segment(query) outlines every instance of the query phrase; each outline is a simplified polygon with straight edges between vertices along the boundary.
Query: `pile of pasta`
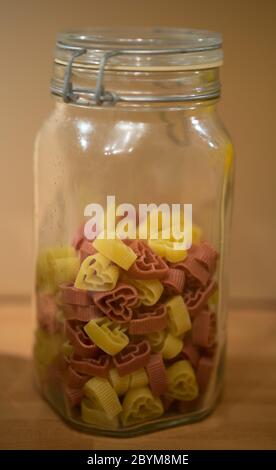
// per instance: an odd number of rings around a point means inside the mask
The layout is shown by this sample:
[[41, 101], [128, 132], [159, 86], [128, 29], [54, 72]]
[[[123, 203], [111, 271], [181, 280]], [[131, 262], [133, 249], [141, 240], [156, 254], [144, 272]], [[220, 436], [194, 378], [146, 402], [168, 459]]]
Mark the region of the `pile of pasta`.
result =
[[215, 278], [218, 254], [211, 244], [195, 236], [193, 246], [187, 251], [174, 249], [174, 244], [168, 240], [125, 240], [100, 237], [91, 242], [81, 236], [74, 240], [74, 246], [51, 247], [40, 251], [37, 266], [37, 305], [38, 327], [35, 348], [35, 358], [41, 381], [49, 381], [53, 376], [61, 381], [67, 405], [78, 413], [82, 421], [96, 427], [115, 429], [121, 426], [126, 427], [158, 419], [172, 410], [185, 411], [185, 406], [198, 403], [206, 391], [214, 369], [216, 348], [216, 317], [215, 308], [217, 289]]

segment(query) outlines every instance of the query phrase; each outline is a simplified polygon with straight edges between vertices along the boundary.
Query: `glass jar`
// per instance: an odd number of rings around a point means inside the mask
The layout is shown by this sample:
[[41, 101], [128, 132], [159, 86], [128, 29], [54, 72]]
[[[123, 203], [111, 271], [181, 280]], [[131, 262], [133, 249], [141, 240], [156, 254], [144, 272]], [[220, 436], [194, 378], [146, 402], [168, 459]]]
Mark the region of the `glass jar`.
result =
[[40, 131], [35, 144], [36, 292], [37, 326], [34, 349], [36, 377], [43, 395], [68, 423], [84, 431], [109, 435], [129, 436], [199, 420], [213, 411], [222, 387], [226, 334], [227, 290], [226, 254], [232, 180], [232, 144], [216, 111], [220, 93], [219, 68], [223, 60], [220, 34], [197, 30], [163, 29], [134, 30], [100, 30], [61, 33], [57, 40], [51, 91], [55, 97], [53, 110]]

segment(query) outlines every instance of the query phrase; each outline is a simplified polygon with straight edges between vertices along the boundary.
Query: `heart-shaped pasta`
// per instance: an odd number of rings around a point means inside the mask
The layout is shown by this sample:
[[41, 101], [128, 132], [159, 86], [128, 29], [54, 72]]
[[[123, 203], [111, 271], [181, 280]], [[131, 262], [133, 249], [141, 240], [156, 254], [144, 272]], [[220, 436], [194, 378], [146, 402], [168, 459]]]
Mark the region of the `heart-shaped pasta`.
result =
[[127, 282], [135, 287], [138, 293], [139, 302], [144, 305], [151, 306], [157, 303], [161, 296], [164, 290], [163, 286], [159, 280], [143, 280], [131, 279], [124, 277], [125, 282]]
[[92, 291], [109, 291], [113, 289], [116, 285], [119, 275], [119, 268], [115, 265], [107, 258], [101, 254], [98, 253], [93, 255], [87, 256], [82, 263], [74, 284], [75, 288], [82, 289]]
[[198, 386], [195, 375], [194, 371], [190, 363], [186, 360], [182, 360], [175, 363], [167, 369], [168, 389], [167, 393], [168, 397], [179, 400], [187, 401], [191, 401], [198, 397]]
[[96, 305], [102, 313], [109, 317], [112, 320], [118, 323], [126, 323], [130, 321], [132, 317], [133, 313], [133, 309], [136, 305], [138, 301], [138, 297], [137, 290], [132, 286], [123, 283], [119, 283], [116, 288], [109, 292], [97, 293], [93, 294], [93, 299]]
[[92, 320], [84, 326], [84, 330], [92, 342], [109, 355], [113, 356], [118, 353], [127, 346], [129, 342], [129, 338], [124, 334], [124, 331], [121, 326], [117, 325], [107, 318], [105, 317]]
[[120, 376], [123, 376], [131, 373], [145, 366], [149, 359], [151, 350], [149, 342], [146, 340], [135, 343], [129, 343], [127, 347], [121, 352], [113, 358], [114, 365], [117, 369]]
[[128, 270], [128, 276], [136, 279], [140, 279], [144, 280], [148, 279], [161, 279], [165, 277], [168, 272], [169, 268], [165, 261], [150, 248], [146, 243], [139, 240], [135, 240], [129, 245], [137, 256], [136, 260]]
[[141, 387], [128, 390], [123, 400], [122, 406], [121, 421], [124, 426], [129, 426], [148, 420], [158, 418], [164, 413], [162, 402], [158, 397], [154, 397], [152, 393], [148, 387]]

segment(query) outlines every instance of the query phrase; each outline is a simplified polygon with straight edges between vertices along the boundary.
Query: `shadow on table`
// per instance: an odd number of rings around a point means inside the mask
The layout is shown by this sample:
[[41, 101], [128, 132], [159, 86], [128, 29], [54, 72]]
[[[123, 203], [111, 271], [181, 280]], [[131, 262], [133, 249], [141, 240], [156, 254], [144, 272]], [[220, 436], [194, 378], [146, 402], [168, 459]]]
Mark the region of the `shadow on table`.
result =
[[[55, 448], [56, 442], [56, 432], [61, 434], [66, 432], [66, 428], [62, 421], [55, 418], [54, 412], [48, 404], [42, 398], [35, 383], [33, 366], [31, 358], [27, 358], [20, 356], [4, 354], [0, 354], [0, 367], [1, 373], [0, 396], [0, 449], [42, 449]], [[62, 441], [62, 448], [66, 448], [64, 441]]]
[[6, 354], [0, 354], [0, 365], [1, 375], [0, 398], [6, 402], [13, 401], [17, 399], [21, 401], [28, 397], [28, 400], [37, 399], [39, 394], [35, 386], [32, 359], [21, 356]]

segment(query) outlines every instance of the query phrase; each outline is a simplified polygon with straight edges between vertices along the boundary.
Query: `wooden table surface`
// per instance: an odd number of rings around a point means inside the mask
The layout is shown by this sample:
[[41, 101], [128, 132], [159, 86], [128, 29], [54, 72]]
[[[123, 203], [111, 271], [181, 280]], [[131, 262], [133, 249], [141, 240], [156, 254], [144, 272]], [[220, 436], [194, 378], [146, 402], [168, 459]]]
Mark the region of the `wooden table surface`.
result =
[[62, 421], [40, 397], [33, 385], [31, 356], [32, 334], [34, 323], [29, 304], [0, 304], [0, 364], [1, 368], [0, 401], [0, 449], [87, 449], [91, 450], [114, 449], [246, 449], [276, 449], [276, 312], [268, 311], [232, 311], [229, 316], [229, 337], [227, 371], [223, 397], [215, 412], [202, 422], [153, 433], [142, 437], [126, 439], [118, 439], [85, 435], [69, 428]]

